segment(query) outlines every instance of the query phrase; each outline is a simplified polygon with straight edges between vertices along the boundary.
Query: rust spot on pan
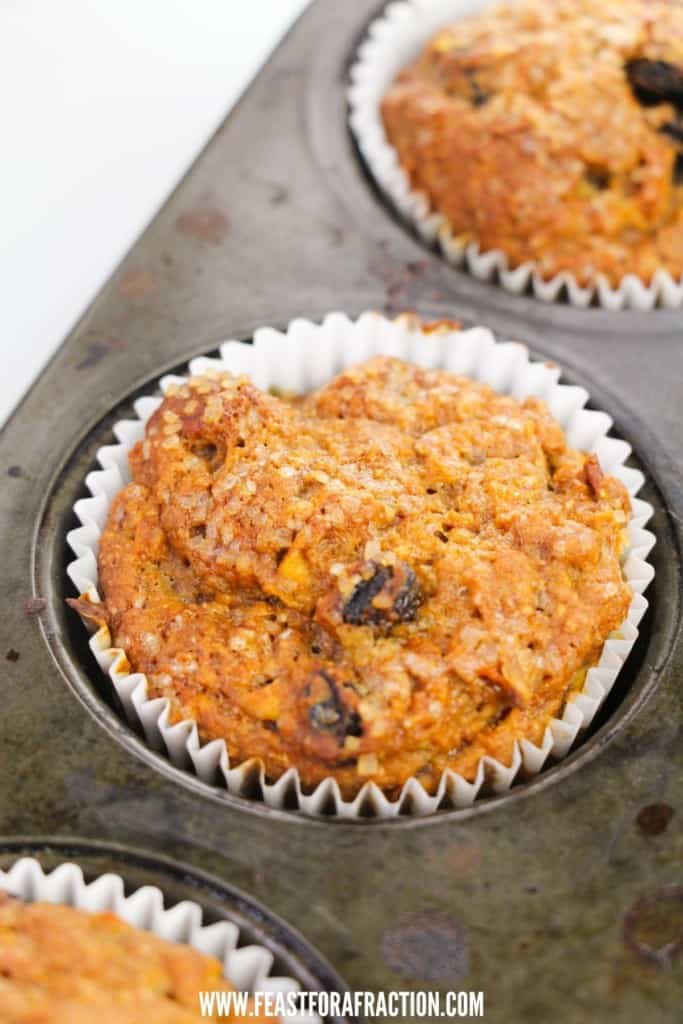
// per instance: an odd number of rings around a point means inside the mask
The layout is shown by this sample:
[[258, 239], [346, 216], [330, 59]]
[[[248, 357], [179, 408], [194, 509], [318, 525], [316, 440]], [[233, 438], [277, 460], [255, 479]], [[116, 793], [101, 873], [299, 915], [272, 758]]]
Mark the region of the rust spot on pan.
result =
[[654, 803], [646, 806], [641, 809], [636, 818], [636, 823], [642, 834], [649, 836], [659, 835], [665, 831], [670, 821], [674, 814], [674, 809], [669, 805], [662, 803]]
[[121, 295], [130, 298], [135, 298], [144, 296], [155, 289], [156, 283], [155, 277], [150, 272], [143, 270], [134, 270], [123, 274], [119, 282], [118, 289]]
[[670, 886], [640, 900], [626, 914], [623, 925], [623, 936], [626, 946], [642, 959], [662, 967], [670, 967], [683, 947], [683, 887]]
[[198, 207], [180, 215], [175, 223], [179, 232], [185, 236], [218, 245], [225, 237], [228, 231], [228, 221], [221, 211], [212, 207]]

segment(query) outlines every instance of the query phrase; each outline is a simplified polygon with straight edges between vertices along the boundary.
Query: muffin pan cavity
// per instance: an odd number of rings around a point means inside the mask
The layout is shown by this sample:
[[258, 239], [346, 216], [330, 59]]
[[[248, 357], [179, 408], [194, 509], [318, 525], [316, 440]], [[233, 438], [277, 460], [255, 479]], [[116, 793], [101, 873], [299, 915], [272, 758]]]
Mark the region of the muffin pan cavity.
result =
[[[151, 382], [115, 408], [83, 438], [59, 475], [59, 492], [47, 497], [42, 534], [49, 535], [48, 523], [59, 523], [59, 537], [51, 548], [37, 543], [37, 572], [44, 580], [48, 565], [50, 605], [56, 628], [48, 631], [48, 641], [64, 673], [92, 714], [127, 747], [182, 784], [258, 812], [301, 810], [309, 814], [360, 818], [375, 817], [401, 820], [412, 815], [469, 813], [507, 798], [484, 794], [527, 791], [560, 775], [561, 766], [553, 764], [575, 747], [566, 764], [581, 764], [603, 746], [654, 683], [649, 667], [650, 615], [639, 621], [649, 601], [657, 602], [658, 581], [647, 590], [647, 602], [637, 595], [633, 609], [638, 641], [632, 651], [628, 624], [611, 654], [605, 654], [595, 680], [586, 684], [585, 723], [570, 730], [571, 714], [554, 731], [554, 743], [536, 754], [522, 745], [522, 757], [507, 768], [492, 761], [474, 787], [454, 777], [435, 800], [424, 800], [410, 783], [397, 803], [389, 803], [371, 788], [350, 804], [341, 801], [333, 786], [314, 794], [302, 790], [297, 778], [283, 779], [278, 786], [268, 785], [255, 767], [227, 766], [213, 744], [201, 748], [189, 727], [163, 725], [156, 704], [139, 697], [139, 676], [126, 676], [116, 669], [119, 655], [102, 647], [98, 634], [88, 647], [86, 631], [77, 616], [66, 607], [65, 599], [75, 593], [66, 576], [66, 568], [82, 590], [93, 577], [96, 546], [84, 526], [71, 535], [71, 543], [81, 556], [76, 564], [65, 545], [65, 537], [74, 522], [72, 507], [77, 499], [88, 493], [99, 495], [92, 510], [101, 518], [107, 508], [98, 509], [100, 501], [108, 502], [121, 483], [108, 484], [101, 470], [88, 478], [88, 490], [82, 486], [89, 468], [96, 469], [95, 453], [111, 442], [111, 425], [124, 421], [116, 431], [119, 441], [139, 436], [134, 417], [149, 414], [156, 382]], [[289, 349], [297, 342], [316, 347], [316, 332], [339, 339], [335, 356], [333, 343], [324, 362], [328, 372], [366, 351], [364, 346], [404, 345], [435, 366], [441, 358], [484, 361], [478, 372], [498, 381], [500, 390], [524, 388], [532, 378], [534, 390], [558, 386], [541, 382], [542, 373], [556, 373], [539, 363], [522, 363], [513, 371], [514, 358], [528, 359], [522, 346], [497, 345], [490, 333], [474, 331], [443, 337], [416, 334], [369, 314], [355, 322], [333, 313], [321, 328], [300, 319], [290, 326]], [[269, 329], [257, 333], [256, 349], [230, 342], [219, 351], [228, 366], [245, 370], [261, 365], [259, 354], [288, 351], [287, 337]], [[656, 509], [655, 521], [664, 521], [659, 497], [644, 466], [646, 483], [642, 497]], [[648, 587], [653, 571], [645, 562], [639, 569], [633, 562], [633, 585], [639, 592]], [[126, 453], [106, 446], [103, 465], [126, 465]], [[613, 664], [617, 683], [607, 685], [608, 698], [599, 697], [602, 674]], [[580, 389], [559, 388], [550, 401], [559, 403], [579, 395]], [[647, 558], [654, 538], [638, 529], [636, 542]], [[295, 361], [290, 354], [286, 364], [293, 388], [301, 388]], [[604, 461], [619, 453], [619, 441], [605, 439]], [[217, 365], [215, 358], [191, 363], [193, 373]], [[308, 362], [306, 372], [313, 387], [321, 370]], [[89, 504], [77, 504], [82, 524], [90, 520]], [[600, 413], [586, 412], [584, 425], [600, 423]], [[635, 461], [623, 479], [641, 480]], [[574, 419], [575, 442], [580, 447], [595, 442], [578, 440], [581, 430]], [[502, 378], [513, 373], [519, 382], [502, 385]], [[452, 355], [443, 354], [449, 339], [455, 346]], [[178, 379], [174, 373], [163, 378], [168, 385]], [[640, 492], [635, 507], [638, 518], [642, 505]], [[53, 508], [57, 501], [62, 510], [57, 520]]]
[[[620, 264], [602, 266], [603, 251], [594, 248], [584, 261], [598, 268], [588, 281], [574, 274], [571, 266], [559, 270], [552, 262], [552, 232], [545, 225], [537, 230], [548, 238], [546, 250], [532, 256], [529, 247], [522, 247], [515, 263], [502, 248], [482, 247], [470, 231], [454, 234], [444, 213], [443, 195], [439, 209], [434, 208], [427, 192], [413, 186], [387, 133], [394, 139], [400, 118], [422, 117], [397, 145], [407, 146], [411, 164], [421, 157], [409, 149], [415, 136], [429, 135], [437, 121], [430, 122], [427, 114], [431, 93], [427, 91], [421, 105], [402, 99], [395, 101], [400, 109], [391, 116], [387, 132], [379, 109], [399, 72], [410, 66], [436, 31], [462, 19], [485, 14], [497, 6], [495, 0], [398, 0], [385, 6], [371, 23], [349, 61], [348, 120], [361, 165], [387, 207], [425, 243], [453, 267], [465, 268], [476, 279], [494, 284], [513, 295], [528, 295], [543, 302], [558, 302], [579, 309], [598, 306], [608, 311], [674, 309], [683, 307], [683, 278], [661, 267], [641, 279], [635, 271], [616, 276]], [[658, 130], [672, 142], [683, 140], [680, 118], [683, 69], [662, 60], [634, 59], [623, 68], [621, 100], [631, 89], [642, 106], [670, 103], [678, 113]], [[586, 197], [597, 197], [598, 209], [611, 209], [600, 194], [609, 191], [611, 202], [622, 202], [638, 193], [642, 169], [637, 165], [625, 176], [597, 147], [594, 165], [589, 160], [578, 184], [582, 216]], [[465, 66], [464, 83], [454, 80], [473, 110], [486, 106], [492, 96], [481, 86], [478, 75], [496, 74], [482, 64]], [[499, 222], [506, 223], [506, 213], [495, 191], [491, 199]], [[495, 145], [490, 163], [477, 165], [477, 174], [495, 174]], [[569, 182], [559, 179], [555, 186], [566, 188], [565, 204], [576, 204]], [[475, 192], [470, 203], [486, 210], [487, 193]], [[673, 166], [673, 181], [668, 184], [674, 198], [682, 156]], [[536, 171], [532, 161], [521, 176], [525, 182], [532, 181]], [[517, 210], [529, 208], [529, 198], [521, 191]], [[466, 146], [459, 157], [466, 162], [471, 156]], [[592, 234], [588, 231], [584, 245], [588, 245]], [[489, 219], [489, 231], [497, 231]], [[509, 188], [516, 187], [513, 174]], [[507, 159], [516, 159], [511, 150]], [[443, 132], [454, 131], [451, 124]], [[610, 251], [607, 238], [604, 251]], [[451, 158], [459, 163], [458, 153]], [[618, 247], [617, 231], [613, 240]]]
[[[130, 925], [172, 942], [184, 943], [223, 962], [226, 976], [238, 990], [277, 993], [320, 990], [342, 993], [345, 988], [328, 964], [297, 932], [260, 905], [226, 883], [159, 856], [155, 858], [128, 847], [73, 841], [67, 842], [26, 839], [0, 842], [0, 888], [22, 900], [65, 904], [89, 912], [113, 911]], [[334, 1016], [323, 1021], [316, 1015], [303, 1013], [294, 1019], [297, 1024], [354, 1024], [354, 1018]]]

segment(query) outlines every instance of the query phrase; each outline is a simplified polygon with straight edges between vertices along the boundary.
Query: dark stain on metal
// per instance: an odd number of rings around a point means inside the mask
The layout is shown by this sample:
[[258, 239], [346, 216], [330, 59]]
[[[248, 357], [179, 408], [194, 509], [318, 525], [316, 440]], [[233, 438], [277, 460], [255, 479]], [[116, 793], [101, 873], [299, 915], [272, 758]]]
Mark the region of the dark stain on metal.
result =
[[264, 178], [254, 173], [253, 168], [250, 167], [243, 170], [240, 175], [241, 180], [246, 184], [253, 184], [264, 188], [268, 193], [267, 200], [269, 205], [275, 207], [286, 205], [290, 199], [291, 191], [289, 186], [277, 180], [270, 178]]
[[339, 247], [344, 243], [345, 235], [343, 228], [327, 221], [323, 226], [330, 241], [334, 247]]
[[269, 200], [271, 206], [279, 206], [285, 204], [289, 198], [289, 189], [285, 186], [274, 182], [271, 186], [271, 192]]
[[92, 368], [98, 365], [102, 359], [106, 356], [111, 347], [104, 341], [95, 341], [91, 342], [85, 355], [81, 361], [76, 366], [76, 370], [80, 371]]
[[27, 615], [31, 616], [38, 615], [44, 611], [47, 603], [45, 598], [37, 597], [28, 600], [25, 604], [25, 610]]
[[18, 661], [20, 657], [20, 653], [16, 650], [14, 648], [10, 648], [7, 652], [5, 657], [7, 661], [14, 663]]
[[426, 259], [420, 259], [402, 263], [398, 263], [392, 259], [388, 252], [386, 243], [379, 243], [378, 252], [369, 259], [368, 264], [369, 272], [383, 281], [385, 290], [384, 312], [388, 314], [395, 314], [415, 304], [412, 295], [417, 284], [423, 289], [423, 276], [430, 271], [430, 261]]
[[636, 818], [636, 823], [641, 833], [648, 836], [654, 836], [662, 834], [666, 829], [675, 812], [673, 807], [664, 803], [653, 803], [642, 808], [639, 812]]
[[176, 227], [180, 233], [188, 237], [218, 245], [226, 236], [228, 232], [228, 220], [221, 211], [212, 207], [201, 207], [183, 213], [176, 219]]
[[24, 474], [22, 467], [18, 465], [11, 465], [7, 470], [7, 475], [12, 478], [22, 478]]
[[120, 294], [126, 297], [132, 298], [143, 297], [155, 289], [156, 285], [155, 276], [148, 271], [142, 270], [132, 270], [122, 275], [118, 286]]
[[440, 911], [427, 911], [401, 918], [396, 924], [382, 931], [380, 946], [382, 957], [389, 966], [398, 973], [413, 979], [431, 982], [447, 981], [451, 984], [457, 984], [467, 976], [469, 969], [469, 940], [467, 928], [452, 916]]
[[623, 935], [625, 944], [642, 959], [662, 967], [671, 967], [674, 959], [683, 948], [683, 887], [670, 886], [638, 901], [626, 914], [623, 925]]

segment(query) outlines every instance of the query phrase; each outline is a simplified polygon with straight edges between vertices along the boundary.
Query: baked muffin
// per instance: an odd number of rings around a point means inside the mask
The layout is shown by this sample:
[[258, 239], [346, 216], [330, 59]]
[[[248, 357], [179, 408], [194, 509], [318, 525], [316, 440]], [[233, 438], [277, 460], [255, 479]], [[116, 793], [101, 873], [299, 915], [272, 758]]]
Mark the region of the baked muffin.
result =
[[[193, 1024], [202, 1020], [219, 1019], [200, 1015], [199, 991], [231, 992], [233, 987], [223, 979], [220, 962], [187, 946], [172, 943], [132, 927], [111, 912], [90, 913], [67, 906], [42, 903], [26, 904], [0, 892], [0, 1020], [6, 1024], [130, 1024]], [[219, 1018], [236, 1022], [267, 1020], [264, 1016], [223, 1016]]]
[[632, 595], [619, 567], [631, 505], [620, 482], [602, 473], [596, 458], [570, 449], [543, 402], [501, 396], [487, 386], [440, 370], [426, 370], [394, 358], [377, 357], [342, 373], [320, 390], [303, 398], [276, 397], [228, 374], [198, 377], [170, 389], [130, 456], [132, 481], [114, 500], [99, 544], [99, 573], [104, 602], [72, 601], [82, 615], [107, 626], [115, 645], [125, 651], [132, 670], [147, 673], [152, 696], [170, 699], [173, 720], [196, 719], [202, 740], [225, 737], [233, 765], [259, 757], [272, 781], [294, 765], [307, 789], [332, 776], [348, 798], [372, 779], [391, 797], [414, 775], [433, 793], [446, 767], [472, 779], [485, 753], [508, 763], [516, 739], [537, 741], [599, 657], [605, 638], [625, 619]]
[[412, 188], [426, 193], [432, 209], [443, 214], [454, 236], [478, 243], [482, 250], [502, 250], [512, 268], [531, 260], [545, 280], [567, 270], [585, 287], [602, 274], [615, 286], [630, 272], [648, 283], [660, 267], [677, 279], [683, 278], [683, 3], [675, 0], [522, 0], [461, 19], [437, 32], [412, 66], [402, 71], [383, 99], [381, 112], [387, 136], [407, 174]]

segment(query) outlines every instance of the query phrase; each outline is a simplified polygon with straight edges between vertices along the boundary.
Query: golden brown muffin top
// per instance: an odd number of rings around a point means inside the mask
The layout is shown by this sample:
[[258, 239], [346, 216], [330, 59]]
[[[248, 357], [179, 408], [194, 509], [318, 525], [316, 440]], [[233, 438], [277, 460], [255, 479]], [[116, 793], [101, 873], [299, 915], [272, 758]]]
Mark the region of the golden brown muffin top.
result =
[[[126, 1024], [189, 1024], [213, 1018], [201, 1017], [198, 993], [205, 990], [231, 992], [233, 987], [223, 978], [220, 962], [190, 947], [165, 941], [148, 932], [135, 929], [111, 912], [90, 913], [64, 905], [24, 903], [0, 892], [0, 1023], [8, 1024]], [[234, 1016], [227, 1019], [234, 1022], [263, 1020], [267, 1018]]]
[[262, 757], [270, 779], [294, 765], [307, 788], [333, 775], [348, 796], [371, 778], [392, 794], [414, 773], [432, 790], [446, 766], [470, 775], [484, 752], [508, 759], [513, 741], [523, 735], [536, 741], [598, 655], [606, 636], [625, 619], [631, 595], [619, 568], [630, 504], [622, 484], [602, 474], [596, 459], [568, 448], [561, 429], [538, 399], [521, 402], [446, 371], [421, 369], [397, 359], [379, 357], [347, 370], [304, 400], [279, 399], [227, 374], [192, 379], [169, 392], [130, 456], [133, 480], [114, 500], [100, 543], [99, 568], [105, 606], [76, 602], [80, 612], [108, 624], [115, 643], [125, 650], [132, 669], [147, 672], [152, 695], [170, 697], [174, 718], [195, 717], [203, 739], [225, 737], [233, 766], [251, 757]]
[[677, 0], [523, 0], [463, 18], [437, 32], [413, 66], [401, 73], [383, 101], [384, 124], [414, 187], [427, 191], [434, 207], [446, 216], [455, 234], [478, 240], [484, 249], [502, 248], [514, 266], [533, 259], [546, 277], [568, 269], [585, 284], [602, 271], [616, 284], [629, 271], [648, 280], [660, 266], [679, 278], [683, 273], [683, 5]]

